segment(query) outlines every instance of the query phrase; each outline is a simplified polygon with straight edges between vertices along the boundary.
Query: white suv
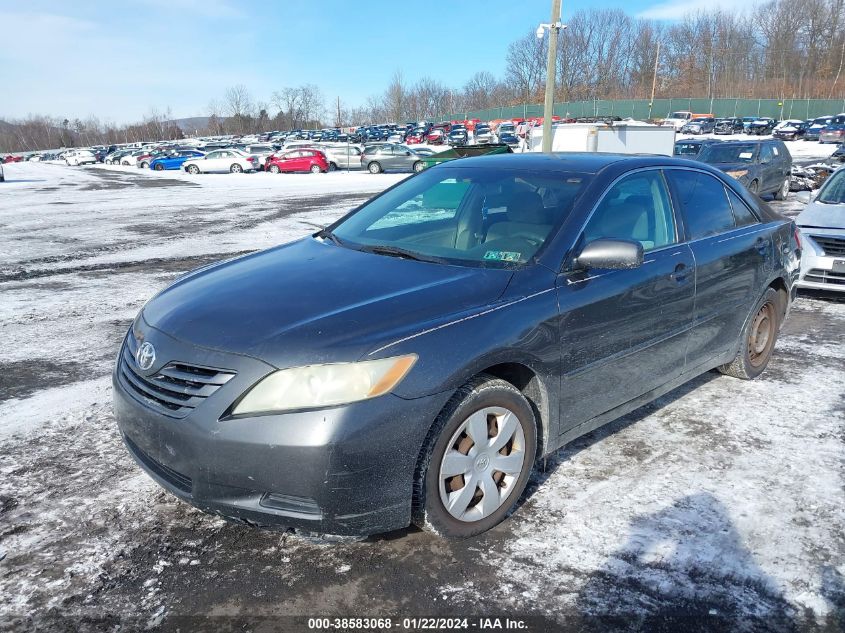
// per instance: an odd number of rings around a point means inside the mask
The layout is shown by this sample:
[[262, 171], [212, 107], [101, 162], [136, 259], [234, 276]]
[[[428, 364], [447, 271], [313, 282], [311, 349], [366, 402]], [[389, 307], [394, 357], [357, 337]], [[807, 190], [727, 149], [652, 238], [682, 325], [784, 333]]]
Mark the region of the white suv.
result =
[[87, 164], [96, 164], [97, 162], [95, 155], [91, 151], [85, 150], [73, 150], [64, 154], [64, 156], [67, 166], [77, 166]]

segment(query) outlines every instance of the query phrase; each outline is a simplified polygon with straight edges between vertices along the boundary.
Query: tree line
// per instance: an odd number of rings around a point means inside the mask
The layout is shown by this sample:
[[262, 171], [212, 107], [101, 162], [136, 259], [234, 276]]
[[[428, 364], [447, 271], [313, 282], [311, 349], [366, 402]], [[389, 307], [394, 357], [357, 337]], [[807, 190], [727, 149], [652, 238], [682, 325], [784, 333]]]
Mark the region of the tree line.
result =
[[[845, 91], [845, 0], [773, 0], [736, 13], [718, 9], [698, 11], [672, 22], [634, 17], [619, 9], [588, 9], [576, 11], [567, 21], [567, 28], [559, 34], [556, 84], [556, 101], [650, 98], [654, 81], [655, 97], [758, 98], [841, 98]], [[336, 96], [328, 100], [319, 87], [312, 84], [277, 89], [264, 99], [256, 99], [243, 84], [231, 87], [206, 106], [207, 123], [195, 131], [205, 135], [242, 134], [263, 131], [433, 119], [449, 114], [502, 106], [541, 102], [545, 91], [548, 35], [539, 41], [532, 30], [509, 44], [501, 77], [485, 70], [476, 71], [461, 87], [451, 87], [429, 76], [410, 83], [397, 69], [382, 93], [370, 96], [364, 103], [352, 107]], [[21, 151], [69, 146], [180, 138], [182, 133], [168, 112], [153, 111], [140, 122], [122, 126], [100, 122], [96, 117], [72, 120], [36, 115], [11, 125], [0, 125], [0, 150]]]

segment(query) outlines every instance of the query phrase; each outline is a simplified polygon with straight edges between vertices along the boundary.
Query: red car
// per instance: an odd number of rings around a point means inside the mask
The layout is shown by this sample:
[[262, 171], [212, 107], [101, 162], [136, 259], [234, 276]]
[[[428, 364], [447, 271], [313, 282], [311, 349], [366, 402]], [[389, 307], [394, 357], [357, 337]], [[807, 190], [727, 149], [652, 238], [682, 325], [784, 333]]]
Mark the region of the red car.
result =
[[444, 143], [446, 138], [446, 133], [444, 129], [438, 128], [433, 128], [428, 134], [426, 138], [427, 143], [434, 145], [439, 145]]
[[293, 149], [274, 154], [267, 158], [265, 165], [265, 170], [272, 173], [291, 172], [309, 172], [314, 173], [327, 172], [329, 169], [329, 164], [326, 157], [322, 152], [312, 149]]
[[425, 142], [428, 132], [428, 128], [416, 128], [410, 131], [407, 136], [405, 142], [406, 145], [416, 144], [420, 144]]
[[22, 156], [14, 156], [10, 154], [11, 155], [7, 155], [3, 161], [5, 163], [9, 163], [20, 162], [24, 161]]

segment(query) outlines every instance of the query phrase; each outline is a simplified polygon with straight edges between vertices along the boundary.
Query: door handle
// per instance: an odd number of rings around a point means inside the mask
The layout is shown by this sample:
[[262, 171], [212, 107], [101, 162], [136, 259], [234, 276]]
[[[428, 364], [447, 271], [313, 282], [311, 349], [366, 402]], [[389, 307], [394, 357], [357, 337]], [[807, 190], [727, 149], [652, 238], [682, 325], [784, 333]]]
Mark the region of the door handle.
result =
[[668, 276], [673, 280], [679, 284], [686, 282], [687, 276], [686, 265], [682, 263], [678, 263], [673, 272]]

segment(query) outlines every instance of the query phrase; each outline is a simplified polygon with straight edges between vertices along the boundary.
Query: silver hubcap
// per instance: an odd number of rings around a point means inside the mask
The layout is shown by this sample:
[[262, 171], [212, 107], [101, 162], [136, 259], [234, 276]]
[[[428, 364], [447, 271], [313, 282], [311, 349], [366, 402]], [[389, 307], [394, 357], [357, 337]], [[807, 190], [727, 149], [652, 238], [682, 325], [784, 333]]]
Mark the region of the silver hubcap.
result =
[[440, 465], [439, 476], [439, 490], [441, 500], [448, 513], [460, 521], [473, 522], [486, 518], [503, 505], [510, 496], [525, 464], [525, 435], [516, 414], [502, 407], [487, 407], [472, 414], [464, 421], [451, 438]]

